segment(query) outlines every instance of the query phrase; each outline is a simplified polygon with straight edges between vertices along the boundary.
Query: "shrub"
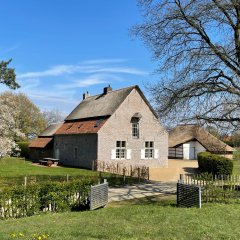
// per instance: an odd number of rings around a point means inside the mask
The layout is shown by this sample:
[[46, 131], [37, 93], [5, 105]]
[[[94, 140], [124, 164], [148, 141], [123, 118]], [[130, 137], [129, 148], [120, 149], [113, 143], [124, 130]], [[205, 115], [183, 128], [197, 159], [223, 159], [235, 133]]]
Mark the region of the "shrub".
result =
[[29, 146], [29, 142], [17, 142], [17, 144], [19, 147], [21, 151], [20, 154], [21, 157], [29, 158], [29, 153], [30, 151]]
[[214, 175], [231, 175], [233, 170], [233, 162], [227, 158], [214, 154], [212, 154], [207, 152], [203, 152], [198, 154], [198, 161], [199, 171], [202, 172], [206, 172], [210, 173]]
[[237, 150], [233, 152], [233, 160], [240, 160], [240, 150]]
[[21, 186], [7, 187], [1, 190], [0, 199], [0, 204], [1, 208], [0, 218], [9, 218], [13, 217], [16, 218], [35, 215], [41, 212], [45, 212], [49, 211], [54, 212], [61, 212], [70, 210], [75, 209], [80, 209], [81, 206], [87, 206], [87, 197], [89, 196], [90, 186], [97, 182], [92, 179], [85, 179], [83, 180], [77, 180], [66, 182], [51, 182], [38, 184], [34, 184], [26, 186], [27, 187]]

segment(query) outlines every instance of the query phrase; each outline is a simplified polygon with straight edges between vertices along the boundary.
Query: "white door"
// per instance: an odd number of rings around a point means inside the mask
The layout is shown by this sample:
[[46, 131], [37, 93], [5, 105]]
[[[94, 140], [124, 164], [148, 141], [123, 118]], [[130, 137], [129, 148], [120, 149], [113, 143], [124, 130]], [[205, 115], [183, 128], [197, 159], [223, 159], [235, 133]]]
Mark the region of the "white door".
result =
[[189, 157], [190, 147], [188, 143], [184, 144], [183, 145], [183, 159], [189, 159]]
[[188, 142], [184, 144], [183, 145], [183, 158], [186, 159], [191, 160], [196, 159], [196, 155], [195, 142], [193, 141], [189, 142]]

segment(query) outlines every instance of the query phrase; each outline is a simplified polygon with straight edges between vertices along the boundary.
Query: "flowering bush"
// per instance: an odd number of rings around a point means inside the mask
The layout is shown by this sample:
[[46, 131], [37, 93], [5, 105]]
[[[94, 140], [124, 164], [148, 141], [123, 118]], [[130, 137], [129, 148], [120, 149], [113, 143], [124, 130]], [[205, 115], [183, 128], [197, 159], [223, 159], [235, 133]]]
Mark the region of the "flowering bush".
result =
[[15, 103], [11, 102], [7, 104], [5, 103], [7, 102], [2, 99], [0, 99], [0, 158], [6, 156], [11, 155], [12, 151], [16, 152], [20, 151], [19, 147], [17, 145], [14, 141], [14, 137], [19, 136], [23, 136], [24, 134], [20, 132], [16, 125], [14, 118], [14, 114], [17, 114], [17, 110], [15, 110], [13, 114], [11, 108], [15, 109]]

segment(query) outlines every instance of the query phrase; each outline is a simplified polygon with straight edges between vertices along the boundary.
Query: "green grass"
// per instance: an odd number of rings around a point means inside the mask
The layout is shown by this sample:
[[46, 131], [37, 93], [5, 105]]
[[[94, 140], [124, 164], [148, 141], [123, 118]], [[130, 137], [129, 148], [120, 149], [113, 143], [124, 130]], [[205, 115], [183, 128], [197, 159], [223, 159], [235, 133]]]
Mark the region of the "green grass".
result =
[[10, 239], [10, 233], [22, 233], [28, 236], [35, 233], [50, 234], [50, 239], [67, 240], [94, 239], [141, 239], [184, 240], [188, 239], [195, 240], [227, 240], [225, 239], [238, 240], [240, 237], [239, 227], [240, 215], [240, 205], [210, 204], [204, 204], [203, 209], [189, 208], [177, 208], [174, 204], [176, 200], [170, 199], [164, 199], [160, 197], [154, 197], [131, 201], [127, 201], [111, 204], [105, 208], [93, 211], [79, 212], [69, 212], [58, 214], [48, 214], [19, 219], [14, 219], [1, 221], [0, 228], [0, 240]]
[[60, 176], [69, 174], [70, 175], [74, 176], [78, 175], [87, 176], [94, 176], [97, 174], [96, 172], [84, 169], [75, 168], [57, 167], [50, 167], [34, 165], [30, 161], [26, 161], [20, 158], [16, 158], [8, 157], [10, 158], [6, 158], [0, 159], [0, 176], [3, 177], [16, 177], [34, 175], [47, 175], [54, 176], [58, 175]]
[[[9, 157], [0, 159], [0, 188], [5, 185], [9, 185], [24, 184], [24, 177], [27, 176], [28, 183], [38, 181], [36, 182], [43, 181], [49, 181], [47, 180], [56, 181], [62, 181], [67, 179], [67, 175], [69, 176], [69, 180], [73, 179], [82, 178], [96, 178], [101, 179], [101, 181], [105, 178], [107, 179], [110, 185], [120, 185], [124, 184], [122, 176], [108, 173], [101, 173], [94, 171], [85, 169], [66, 167], [50, 167], [37, 165], [33, 165], [31, 161], [26, 161], [21, 158], [17, 158]], [[130, 184], [138, 182], [138, 179], [134, 178], [126, 177], [125, 184]]]

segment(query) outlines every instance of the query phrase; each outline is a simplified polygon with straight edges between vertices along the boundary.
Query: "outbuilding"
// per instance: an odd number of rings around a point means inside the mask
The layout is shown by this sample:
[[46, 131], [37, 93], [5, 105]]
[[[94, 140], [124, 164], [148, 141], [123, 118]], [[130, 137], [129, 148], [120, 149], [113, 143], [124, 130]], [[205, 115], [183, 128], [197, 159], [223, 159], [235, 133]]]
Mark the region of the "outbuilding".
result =
[[199, 152], [203, 152], [207, 151], [212, 153], [217, 154], [223, 155], [231, 159], [234, 149], [214, 136], [208, 132], [202, 127], [198, 125], [192, 124], [188, 125], [179, 125], [175, 128], [169, 132], [169, 155], [168, 153], [169, 158], [180, 159], [190, 159], [192, 160], [197, 159], [197, 155]]

